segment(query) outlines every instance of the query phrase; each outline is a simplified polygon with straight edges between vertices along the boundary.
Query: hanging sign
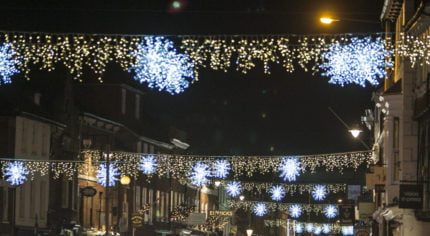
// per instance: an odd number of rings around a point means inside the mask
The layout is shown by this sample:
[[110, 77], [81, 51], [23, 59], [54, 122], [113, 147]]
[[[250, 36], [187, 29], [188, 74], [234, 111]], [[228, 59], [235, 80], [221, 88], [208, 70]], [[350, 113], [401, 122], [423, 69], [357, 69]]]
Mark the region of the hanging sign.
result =
[[89, 197], [93, 197], [97, 192], [98, 191], [94, 188], [90, 186], [88, 186], [81, 189], [81, 194], [84, 196]]
[[144, 221], [144, 217], [142, 215], [138, 213], [134, 213], [131, 218], [131, 222], [134, 228], [135, 227], [140, 227], [142, 226]]
[[423, 202], [423, 187], [422, 185], [414, 184], [401, 184], [400, 186], [399, 201], [399, 208], [420, 209], [422, 208]]

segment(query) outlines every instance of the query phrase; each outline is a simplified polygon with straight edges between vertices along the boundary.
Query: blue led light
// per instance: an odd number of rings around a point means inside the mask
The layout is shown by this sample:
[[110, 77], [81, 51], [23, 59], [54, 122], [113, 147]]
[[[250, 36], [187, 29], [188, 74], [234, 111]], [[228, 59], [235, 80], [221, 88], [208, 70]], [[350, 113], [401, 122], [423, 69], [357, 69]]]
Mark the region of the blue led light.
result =
[[304, 232], [304, 228], [302, 223], [296, 223], [294, 227], [295, 232], [299, 234], [303, 233]]
[[263, 203], [256, 203], [254, 207], [254, 211], [255, 215], [259, 216], [263, 216], [267, 213], [267, 209], [265, 204]]
[[297, 176], [299, 176], [301, 171], [299, 159], [297, 158], [289, 157], [291, 158], [285, 158], [283, 159], [281, 164], [278, 169], [281, 173], [280, 177], [283, 178], [284, 181], [288, 180], [290, 182], [295, 181]]
[[302, 209], [300, 205], [296, 204], [289, 206], [289, 213], [292, 218], [296, 218], [300, 217], [302, 213]]
[[156, 88], [160, 91], [164, 90], [173, 95], [178, 94], [184, 91], [184, 89], [188, 88], [190, 83], [187, 79], [194, 80], [194, 65], [187, 54], [176, 53], [173, 42], [163, 37], [145, 37], [143, 42], [137, 46], [137, 51], [132, 54], [136, 58], [134, 66], [133, 64], [131, 69], [135, 71], [134, 79], [142, 83], [148, 83], [148, 87], [152, 88]]
[[315, 226], [313, 232], [314, 235], [320, 235], [321, 234], [322, 228], [321, 226]]
[[285, 193], [286, 193], [284, 188], [281, 186], [275, 186], [271, 187], [269, 191], [271, 194], [271, 196], [272, 200], [276, 201], [280, 201], [283, 197], [284, 199]]
[[193, 167], [190, 178], [192, 183], [193, 184], [197, 186], [201, 186], [209, 182], [208, 176], [209, 177], [210, 177], [210, 173], [209, 166], [206, 164], [199, 162], [197, 162]]
[[152, 155], [147, 155], [149, 156], [142, 156], [141, 160], [140, 161], [140, 168], [143, 173], [147, 175], [151, 175], [151, 174], [155, 173], [156, 169], [157, 165], [158, 166], [156, 158]]
[[337, 216], [338, 212], [338, 210], [336, 206], [334, 205], [329, 205], [324, 208], [324, 215], [328, 218], [333, 218]]
[[15, 161], [15, 162], [11, 162], [7, 164], [4, 170], [4, 175], [6, 178], [5, 180], [11, 184], [13, 186], [15, 186], [23, 184], [27, 179], [27, 177], [26, 177], [29, 173], [27, 168], [22, 161]]
[[214, 168], [213, 166], [214, 172], [214, 177], [219, 178], [224, 178], [228, 175], [231, 168], [229, 162], [226, 160], [217, 160], [214, 164]]
[[[96, 172], [96, 176], [98, 180], [97, 182], [103, 186], [104, 187], [106, 187], [107, 181], [107, 165], [105, 164], [100, 164], [98, 169]], [[119, 171], [117, 167], [112, 163], [110, 163], [109, 166], [109, 182], [108, 186], [111, 187], [115, 186], [115, 182], [119, 180], [117, 177], [119, 176]]]
[[373, 85], [379, 85], [378, 79], [382, 79], [386, 76], [386, 72], [385, 68], [393, 65], [385, 59], [393, 53], [385, 48], [385, 42], [379, 38], [372, 40], [371, 36], [363, 38], [351, 38], [350, 43], [342, 44], [340, 43], [330, 44], [327, 51], [322, 53], [322, 57], [324, 62], [318, 67], [326, 72], [321, 73], [324, 76], [330, 77], [329, 83], [338, 84], [342, 86], [353, 83], [365, 87], [366, 81]]
[[328, 224], [323, 224], [322, 227], [322, 232], [325, 234], [329, 234], [331, 231], [331, 226]]
[[228, 183], [226, 186], [226, 190], [229, 196], [234, 197], [240, 195], [242, 188], [241, 190], [241, 186], [240, 182], [236, 181], [235, 181]]
[[21, 64], [20, 60], [17, 59], [17, 52], [12, 48], [12, 44], [10, 43], [2, 43], [0, 46], [0, 72], [1, 80], [2, 84], [7, 84], [11, 83], [11, 77], [15, 74], [21, 72], [17, 69], [17, 65]]
[[315, 199], [313, 200], [320, 201], [325, 199], [327, 194], [327, 190], [325, 186], [323, 185], [316, 185], [313, 187], [312, 194], [313, 197]]
[[307, 223], [306, 226], [306, 230], [308, 233], [312, 233], [314, 228], [314, 225], [311, 223]]

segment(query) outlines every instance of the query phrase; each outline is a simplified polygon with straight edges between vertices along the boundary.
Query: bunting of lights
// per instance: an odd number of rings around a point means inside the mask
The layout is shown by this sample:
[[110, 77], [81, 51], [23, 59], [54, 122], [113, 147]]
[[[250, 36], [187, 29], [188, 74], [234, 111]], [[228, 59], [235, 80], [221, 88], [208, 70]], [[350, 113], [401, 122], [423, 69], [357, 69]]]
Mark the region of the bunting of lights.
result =
[[27, 180], [27, 176], [29, 173], [27, 168], [24, 164], [24, 163], [20, 161], [15, 161], [17, 162], [9, 162], [4, 169], [4, 174], [5, 180], [10, 183], [9, 184], [13, 186], [17, 186], [22, 184]]
[[318, 185], [320, 184], [313, 186], [312, 195], [313, 199], [317, 201], [321, 201], [325, 199], [327, 194], [327, 190], [325, 186], [323, 185]]
[[202, 186], [207, 183], [209, 182], [210, 173], [209, 166], [206, 164], [199, 162], [197, 162], [193, 167], [191, 172], [190, 175], [191, 183], [197, 186]]
[[[196, 162], [201, 162], [207, 165], [207, 177], [212, 177], [213, 170], [211, 170], [220, 157], [212, 156], [190, 155], [160, 154], [149, 154], [118, 152], [111, 152], [109, 159], [117, 167], [120, 176], [125, 175], [136, 178], [141, 174], [144, 174], [145, 168], [141, 168], [142, 158], [153, 157], [155, 162], [149, 161], [157, 164], [155, 170], [152, 175], [156, 175], [160, 177], [170, 176], [176, 179], [183, 184], [190, 183], [190, 177], [194, 166]], [[104, 163], [105, 159], [105, 155], [101, 155], [100, 150], [84, 150], [82, 152], [85, 161], [65, 160], [32, 160], [20, 159], [28, 169], [28, 178], [31, 180], [38, 176], [45, 176], [52, 172], [51, 178], [57, 179], [63, 176], [64, 177], [71, 180], [77, 174], [87, 175], [95, 171], [94, 166], [98, 167], [100, 163]], [[313, 174], [317, 168], [322, 168], [326, 171], [337, 171], [342, 172], [343, 169], [348, 168], [358, 169], [361, 165], [367, 167], [374, 162], [372, 152], [366, 151], [339, 153], [317, 155], [297, 156], [301, 164], [302, 171], [309, 171]], [[256, 173], [264, 174], [277, 172], [279, 166], [282, 162], [283, 157], [275, 156], [232, 156], [223, 158], [230, 163], [230, 174], [234, 177], [247, 176], [249, 177]], [[277, 183], [285, 189], [288, 194], [302, 193], [311, 191], [314, 185], [304, 184]], [[267, 191], [276, 184], [270, 183], [241, 182], [242, 191], [256, 191], [260, 193], [264, 190]], [[329, 193], [335, 193], [341, 191], [345, 191], [347, 185], [337, 184], [324, 185]], [[0, 165], [4, 167], [15, 159], [0, 158]], [[221, 181], [224, 185], [226, 181]]]
[[155, 171], [157, 166], [157, 161], [154, 157], [153, 155], [149, 155], [145, 156], [142, 156], [141, 160], [140, 161], [140, 170], [146, 175], [151, 175], [156, 172]]
[[270, 188], [269, 192], [271, 195], [271, 199], [275, 201], [278, 201], [283, 200], [281, 199], [285, 197], [285, 189], [281, 186], [277, 185]]
[[260, 216], [260, 217], [265, 215], [267, 212], [267, 208], [265, 203], [259, 202], [255, 204], [253, 210], [255, 215]]
[[284, 158], [281, 163], [278, 170], [281, 172], [280, 177], [284, 179], [284, 181], [288, 181], [291, 182], [296, 180], [296, 176], [297, 178], [300, 174], [301, 169], [299, 160], [295, 157], [291, 157], [289, 158]]
[[324, 213], [325, 206], [332, 205], [334, 204], [309, 204], [289, 203], [267, 202], [259, 201], [255, 201], [239, 200], [231, 199], [227, 201], [227, 205], [232, 208], [240, 208], [246, 210], [253, 210], [258, 203], [264, 203], [268, 212], [275, 212], [279, 210], [280, 211], [288, 212], [291, 214], [290, 208], [295, 205], [299, 206], [301, 209], [301, 215], [304, 212], [310, 213], [314, 213], [319, 215]]
[[324, 214], [327, 218], [331, 219], [336, 217], [338, 213], [338, 210], [337, 206], [333, 205], [329, 205], [324, 208]]
[[288, 210], [289, 214], [292, 218], [299, 218], [301, 216], [302, 212], [302, 207], [298, 204], [293, 204], [295, 205], [291, 205]]
[[304, 228], [302, 223], [297, 223], [294, 225], [294, 229], [295, 233], [296, 233], [300, 234], [304, 232]]
[[230, 197], [235, 197], [240, 195], [242, 189], [241, 186], [240, 182], [236, 181], [232, 181], [227, 184], [225, 188], [227, 193]]
[[213, 176], [221, 179], [227, 177], [228, 174], [231, 169], [229, 162], [226, 160], [218, 160], [214, 162], [213, 167], [213, 172], [214, 172]]
[[342, 225], [341, 225], [337, 223], [325, 223], [311, 222], [307, 222], [295, 221], [294, 223], [289, 225], [290, 229], [296, 231], [296, 233], [303, 233], [306, 229], [304, 228], [308, 225], [306, 224], [311, 224], [312, 226], [312, 233], [316, 234], [315, 232], [317, 229], [317, 232], [326, 234], [335, 233], [333, 234], [338, 234], [342, 232]]

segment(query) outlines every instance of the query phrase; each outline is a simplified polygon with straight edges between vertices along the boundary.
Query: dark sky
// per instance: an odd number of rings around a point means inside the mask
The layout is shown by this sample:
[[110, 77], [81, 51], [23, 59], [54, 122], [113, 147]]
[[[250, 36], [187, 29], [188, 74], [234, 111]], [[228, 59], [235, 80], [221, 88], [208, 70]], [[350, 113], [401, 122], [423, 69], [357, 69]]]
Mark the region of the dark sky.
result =
[[[365, 108], [370, 108], [370, 97], [374, 89], [351, 85], [344, 87], [328, 84], [328, 79], [300, 70], [292, 74], [284, 71], [281, 67], [273, 66], [272, 75], [265, 75], [260, 67], [245, 75], [233, 70], [227, 73], [208, 70], [201, 71], [200, 79], [182, 94], [173, 96], [143, 88], [147, 92], [144, 105], [149, 116], [187, 132], [191, 153], [224, 155], [233, 154], [254, 154], [259, 155], [302, 154], [351, 151], [363, 149], [362, 145], [352, 138], [340, 122], [329, 112], [328, 107], [332, 107], [348, 124], [358, 123]], [[169, 1], [155, 0], [140, 1], [136, 0], [85, 1], [53, 0], [16, 0], [3, 2], [0, 6], [0, 28], [6, 30], [61, 32], [152, 34], [280, 34], [287, 33], [306, 34], [360, 32], [379, 32], [383, 28], [378, 24], [372, 24], [342, 21], [329, 27], [320, 25], [317, 20], [320, 14], [330, 11], [332, 15], [342, 18], [363, 19], [377, 21], [384, 0], [357, 0], [353, 1], [337, 0], [326, 1], [322, 0], [196, 0], [182, 1], [183, 11], [169, 12]], [[127, 80], [132, 77], [124, 73]]]

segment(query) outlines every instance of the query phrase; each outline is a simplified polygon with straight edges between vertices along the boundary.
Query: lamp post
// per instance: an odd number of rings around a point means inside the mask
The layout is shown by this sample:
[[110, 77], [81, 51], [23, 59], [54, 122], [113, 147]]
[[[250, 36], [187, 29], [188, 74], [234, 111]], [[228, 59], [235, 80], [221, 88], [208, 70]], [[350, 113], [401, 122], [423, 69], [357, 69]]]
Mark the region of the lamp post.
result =
[[322, 24], [329, 25], [333, 23], [334, 22], [344, 21], [351, 22], [365, 23], [372, 24], [379, 24], [379, 22], [378, 21], [366, 20], [362, 19], [348, 18], [333, 18], [328, 16], [324, 16], [319, 19]]

